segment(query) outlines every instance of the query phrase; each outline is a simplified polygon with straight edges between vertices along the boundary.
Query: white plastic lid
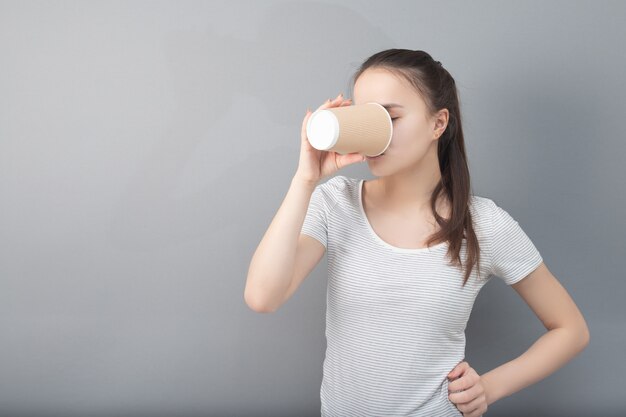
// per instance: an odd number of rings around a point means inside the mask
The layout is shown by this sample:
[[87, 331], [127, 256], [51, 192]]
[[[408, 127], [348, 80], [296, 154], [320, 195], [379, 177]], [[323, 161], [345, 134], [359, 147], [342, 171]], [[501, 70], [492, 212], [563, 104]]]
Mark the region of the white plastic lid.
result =
[[327, 150], [333, 147], [337, 142], [339, 134], [339, 123], [334, 113], [325, 109], [320, 109], [311, 114], [307, 122], [306, 131], [308, 139], [313, 147], [319, 150]]

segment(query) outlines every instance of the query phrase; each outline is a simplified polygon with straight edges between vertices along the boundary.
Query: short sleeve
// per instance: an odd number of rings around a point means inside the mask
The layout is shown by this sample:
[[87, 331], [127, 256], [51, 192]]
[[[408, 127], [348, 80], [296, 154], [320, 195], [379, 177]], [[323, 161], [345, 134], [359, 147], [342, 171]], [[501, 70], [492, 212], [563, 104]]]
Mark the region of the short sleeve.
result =
[[312, 193], [306, 215], [302, 226], [301, 233], [311, 236], [319, 241], [327, 248], [327, 205], [324, 190], [323, 191], [324, 184], [319, 184]]
[[491, 242], [491, 273], [501, 278], [508, 286], [516, 283], [525, 277], [538, 267], [543, 260], [538, 250], [516, 220], [507, 212], [492, 201], [491, 226], [490, 230]]

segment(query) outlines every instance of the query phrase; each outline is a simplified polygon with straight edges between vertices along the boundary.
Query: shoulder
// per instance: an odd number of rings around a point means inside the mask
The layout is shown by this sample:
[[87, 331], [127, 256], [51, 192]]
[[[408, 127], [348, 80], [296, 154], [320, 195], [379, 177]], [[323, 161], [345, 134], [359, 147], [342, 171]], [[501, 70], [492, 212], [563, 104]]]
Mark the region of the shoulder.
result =
[[470, 204], [470, 208], [474, 222], [480, 224], [485, 230], [489, 230], [490, 234], [498, 233], [501, 230], [510, 231], [510, 229], [519, 226], [518, 221], [506, 210], [502, 207], [494, 200], [490, 198], [478, 196], [473, 196], [472, 199], [473, 203]]
[[332, 177], [323, 183], [319, 184], [316, 188], [319, 188], [327, 198], [331, 198], [337, 199], [337, 197], [345, 193], [351, 189], [359, 180], [342, 175]]
[[338, 202], [343, 201], [350, 196], [351, 192], [359, 180], [342, 175], [339, 175], [330, 178], [324, 182], [317, 185], [314, 194], [315, 198], [321, 198], [325, 203], [328, 210], [330, 211]]
[[476, 195], [472, 195], [470, 199], [470, 209], [478, 215], [487, 216], [493, 216], [505, 211], [496, 201], [490, 198]]
[[497, 206], [493, 200], [487, 197], [475, 195], [471, 195], [470, 198], [468, 207], [472, 218], [472, 222], [475, 229], [478, 234], [484, 237], [487, 237], [493, 227], [493, 221], [495, 209]]
[[487, 197], [475, 195], [471, 195], [469, 202], [469, 209], [472, 216], [478, 219], [485, 219], [490, 218], [493, 213], [494, 209], [496, 205], [494, 201]]

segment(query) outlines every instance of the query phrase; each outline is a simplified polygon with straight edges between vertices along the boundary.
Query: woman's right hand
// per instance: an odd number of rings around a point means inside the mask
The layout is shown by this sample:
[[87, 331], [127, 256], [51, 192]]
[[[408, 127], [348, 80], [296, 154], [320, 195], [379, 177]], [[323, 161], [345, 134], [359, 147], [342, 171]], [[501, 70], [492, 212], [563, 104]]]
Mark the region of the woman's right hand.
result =
[[[313, 112], [308, 110], [302, 123], [301, 136], [301, 149], [298, 168], [296, 173], [296, 177], [305, 181], [316, 184], [324, 178], [333, 174], [343, 167], [356, 163], [364, 161], [366, 157], [356, 152], [345, 154], [340, 154], [333, 151], [326, 151], [315, 149], [309, 142], [306, 131], [307, 122]], [[334, 99], [325, 102], [316, 110], [351, 105], [351, 99], [344, 99], [341, 93]]]

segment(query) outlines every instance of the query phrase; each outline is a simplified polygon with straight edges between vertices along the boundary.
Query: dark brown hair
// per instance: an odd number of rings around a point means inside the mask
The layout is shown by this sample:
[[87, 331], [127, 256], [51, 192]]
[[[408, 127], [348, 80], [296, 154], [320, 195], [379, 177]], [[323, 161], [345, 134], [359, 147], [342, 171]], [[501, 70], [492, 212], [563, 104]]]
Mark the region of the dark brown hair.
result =
[[[463, 287], [469, 278], [474, 265], [478, 264], [478, 272], [480, 277], [480, 251], [469, 208], [469, 202], [471, 193], [470, 178], [464, 142], [458, 93], [454, 79], [439, 61], [435, 61], [428, 53], [420, 50], [396, 49], [387, 49], [370, 56], [358, 69], [352, 77], [352, 86], [365, 70], [371, 68], [379, 68], [387, 70], [402, 77], [412, 84], [426, 103], [429, 112], [432, 117], [441, 109], [445, 108], [449, 111], [448, 123], [445, 130], [438, 140], [438, 156], [441, 173], [441, 180], [431, 195], [431, 209], [436, 220], [440, 227], [439, 231], [430, 236], [427, 242], [427, 247], [436, 242], [449, 241], [448, 255], [453, 263], [462, 269], [460, 255], [463, 239], [466, 238], [466, 269], [463, 282]], [[447, 221], [436, 212], [436, 203], [441, 193], [451, 202], [451, 217]]]

